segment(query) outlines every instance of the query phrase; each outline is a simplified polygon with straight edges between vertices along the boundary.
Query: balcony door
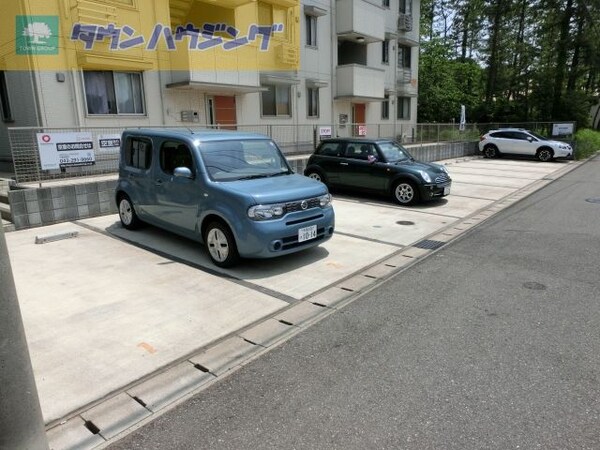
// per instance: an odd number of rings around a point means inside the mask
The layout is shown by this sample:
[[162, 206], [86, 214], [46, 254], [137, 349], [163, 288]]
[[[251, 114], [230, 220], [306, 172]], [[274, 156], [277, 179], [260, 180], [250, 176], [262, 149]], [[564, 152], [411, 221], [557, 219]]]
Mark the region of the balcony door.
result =
[[365, 124], [366, 112], [366, 104], [352, 104], [352, 116], [353, 132], [353, 136], [362, 136], [366, 135], [366, 128]]
[[235, 96], [211, 96], [207, 98], [207, 112], [208, 124], [215, 127], [219, 127], [221, 129], [236, 129], [237, 120], [236, 111], [236, 105]]

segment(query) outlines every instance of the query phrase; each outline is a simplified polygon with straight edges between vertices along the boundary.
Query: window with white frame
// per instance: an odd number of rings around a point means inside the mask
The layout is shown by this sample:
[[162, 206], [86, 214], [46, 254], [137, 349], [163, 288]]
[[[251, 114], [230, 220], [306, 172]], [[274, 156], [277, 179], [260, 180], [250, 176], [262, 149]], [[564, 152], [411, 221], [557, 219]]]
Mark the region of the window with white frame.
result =
[[5, 122], [12, 122], [13, 119], [9, 96], [5, 73], [4, 71], [0, 71], [0, 109], [2, 120]]
[[312, 47], [317, 47], [317, 16], [307, 14], [305, 15], [306, 31], [306, 45]]
[[319, 118], [319, 89], [315, 87], [307, 87], [307, 117], [312, 118]]
[[402, 120], [406, 120], [410, 119], [411, 99], [410, 97], [397, 97], [397, 119]]
[[262, 116], [291, 116], [291, 89], [290, 85], [283, 84], [285, 85], [263, 85], [267, 90], [262, 92], [261, 99], [262, 97]]
[[141, 72], [86, 71], [84, 73], [84, 82], [87, 110], [88, 115], [106, 115], [135, 114], [140, 115], [145, 113], [143, 83]]
[[385, 120], [389, 119], [389, 110], [390, 102], [389, 95], [385, 94], [385, 99], [381, 104], [381, 120]]
[[386, 39], [382, 42], [382, 63], [385, 64], [389, 64], [389, 56], [390, 40]]

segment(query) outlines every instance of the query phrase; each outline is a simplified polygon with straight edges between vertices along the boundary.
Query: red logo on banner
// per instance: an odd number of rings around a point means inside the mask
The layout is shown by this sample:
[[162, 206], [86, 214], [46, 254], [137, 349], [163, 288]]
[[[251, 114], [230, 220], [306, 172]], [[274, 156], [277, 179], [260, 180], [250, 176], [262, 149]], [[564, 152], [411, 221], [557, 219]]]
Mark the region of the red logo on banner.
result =
[[42, 137], [42, 141], [46, 143], [50, 142], [51, 138], [49, 135], [43, 135]]

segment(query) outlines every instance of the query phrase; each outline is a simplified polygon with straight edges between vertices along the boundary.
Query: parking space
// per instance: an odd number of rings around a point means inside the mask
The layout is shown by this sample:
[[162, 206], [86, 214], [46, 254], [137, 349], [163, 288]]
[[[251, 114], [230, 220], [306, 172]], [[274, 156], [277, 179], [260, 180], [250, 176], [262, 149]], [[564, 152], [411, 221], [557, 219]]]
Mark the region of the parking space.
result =
[[[393, 259], [412, 249], [413, 245], [487, 209], [499, 210], [498, 202], [523, 188], [569, 167], [573, 162], [540, 163], [533, 161], [467, 159], [446, 162], [453, 180], [452, 194], [441, 200], [408, 208], [397, 206], [386, 198], [335, 193], [336, 233], [331, 240], [312, 250], [270, 260], [248, 260], [232, 270], [216, 269], [200, 244], [170, 234], [149, 226], [137, 231], [124, 230], [114, 215], [6, 234], [45, 420], [51, 423], [114, 393], [226, 336], [234, 336], [241, 330], [315, 296], [320, 296], [357, 274], [366, 273], [370, 282], [377, 278], [375, 267], [390, 260], [385, 269], [390, 273], [400, 267]], [[36, 236], [65, 230], [78, 231], [78, 237], [39, 245], [34, 244]], [[460, 233], [454, 228], [449, 237]]]

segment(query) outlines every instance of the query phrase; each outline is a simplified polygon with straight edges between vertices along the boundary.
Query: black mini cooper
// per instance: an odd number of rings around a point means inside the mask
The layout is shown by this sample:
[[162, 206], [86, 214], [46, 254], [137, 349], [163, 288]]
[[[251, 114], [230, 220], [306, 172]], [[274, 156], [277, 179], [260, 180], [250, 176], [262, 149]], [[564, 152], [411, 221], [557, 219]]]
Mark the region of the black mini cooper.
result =
[[391, 140], [372, 140], [360, 138], [338, 138], [323, 140], [308, 161], [304, 174], [309, 177], [321, 181], [329, 186], [388, 194], [399, 204], [409, 205], [421, 200], [428, 200], [445, 196], [450, 193], [451, 179], [445, 166], [416, 161], [404, 147]]

